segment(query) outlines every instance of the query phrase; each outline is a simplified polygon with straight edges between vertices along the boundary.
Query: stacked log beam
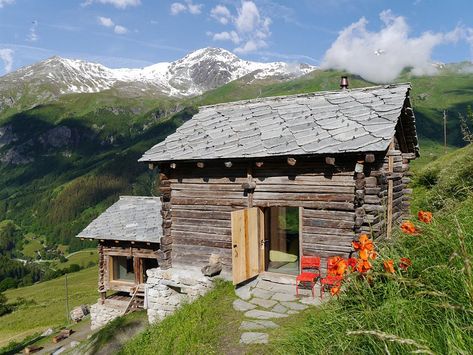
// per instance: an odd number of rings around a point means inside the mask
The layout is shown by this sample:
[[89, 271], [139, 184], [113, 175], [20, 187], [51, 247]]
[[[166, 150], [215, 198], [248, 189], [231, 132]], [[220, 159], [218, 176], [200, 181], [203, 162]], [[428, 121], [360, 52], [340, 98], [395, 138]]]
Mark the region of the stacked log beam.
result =
[[171, 197], [171, 184], [169, 178], [170, 170], [163, 167], [161, 167], [161, 173], [159, 174], [160, 182], [160, 188], [162, 207], [161, 211], [162, 219], [162, 228], [163, 234], [160, 241], [160, 248], [161, 250], [159, 260], [159, 264], [162, 269], [169, 269], [172, 265], [172, 239], [171, 230], [172, 220]]

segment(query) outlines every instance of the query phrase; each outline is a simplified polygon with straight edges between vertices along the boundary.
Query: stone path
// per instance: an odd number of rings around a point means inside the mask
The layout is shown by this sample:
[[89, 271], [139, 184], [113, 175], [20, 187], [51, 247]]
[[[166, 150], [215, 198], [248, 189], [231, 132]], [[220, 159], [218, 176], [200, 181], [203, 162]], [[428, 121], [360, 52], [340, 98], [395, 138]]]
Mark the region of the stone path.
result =
[[321, 301], [316, 290], [316, 298], [312, 298], [310, 290], [301, 290], [302, 295], [299, 299], [295, 294], [295, 286], [293, 285], [272, 282], [261, 278], [257, 278], [249, 283], [236, 289], [235, 292], [239, 298], [233, 302], [234, 309], [244, 313], [245, 318], [240, 325], [241, 334], [240, 343], [247, 344], [264, 344], [268, 343], [268, 334], [263, 331], [279, 327], [275, 320], [286, 318], [292, 314], [296, 314], [305, 309], [310, 305], [319, 305]]

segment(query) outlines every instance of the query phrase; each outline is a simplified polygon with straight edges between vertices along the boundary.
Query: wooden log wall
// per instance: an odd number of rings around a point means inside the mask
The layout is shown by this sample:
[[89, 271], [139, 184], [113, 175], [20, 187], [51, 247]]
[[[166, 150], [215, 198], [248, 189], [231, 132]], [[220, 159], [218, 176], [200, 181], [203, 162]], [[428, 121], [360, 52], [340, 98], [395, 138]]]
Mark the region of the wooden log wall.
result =
[[231, 212], [251, 205], [262, 208], [275, 206], [302, 207], [302, 254], [307, 255], [348, 255], [354, 235], [354, 224], [355, 214], [354, 201], [355, 183], [353, 170], [355, 159], [338, 160], [336, 167], [326, 165], [323, 158], [305, 160], [298, 158], [297, 161], [282, 159], [278, 161], [250, 162], [205, 162], [200, 169], [195, 163], [176, 163], [173, 169], [159, 168], [166, 171], [166, 181], [169, 181], [171, 209], [167, 209], [166, 213], [170, 213], [170, 233], [172, 241], [172, 263], [199, 266], [207, 265], [210, 254], [219, 254], [226, 269], [231, 271]]
[[[395, 144], [387, 153], [385, 157], [379, 156], [380, 164], [374, 164], [368, 174], [370, 176], [365, 178], [365, 194], [363, 206], [357, 209], [357, 215], [363, 216], [363, 222], [358, 231], [368, 233], [375, 237], [385, 236], [388, 232], [387, 223], [390, 219], [393, 228], [400, 224], [405, 216], [409, 213], [409, 201], [412, 190], [407, 187], [410, 181], [409, 174], [409, 161], [416, 158], [414, 153], [401, 153], [396, 139]], [[392, 202], [392, 209], [388, 209], [388, 204]], [[391, 198], [389, 198], [390, 192], [390, 185], [392, 186], [391, 191]], [[388, 213], [393, 214], [388, 219]]]

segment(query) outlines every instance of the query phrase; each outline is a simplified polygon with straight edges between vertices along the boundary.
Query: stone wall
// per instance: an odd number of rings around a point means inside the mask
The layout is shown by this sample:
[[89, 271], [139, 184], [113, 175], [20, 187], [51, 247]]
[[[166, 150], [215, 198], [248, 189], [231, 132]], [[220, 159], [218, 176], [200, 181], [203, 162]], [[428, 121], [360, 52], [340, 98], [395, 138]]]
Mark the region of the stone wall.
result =
[[184, 303], [189, 303], [208, 292], [213, 286], [212, 278], [202, 275], [201, 269], [195, 268], [183, 268], [172, 267], [172, 268], [163, 270], [159, 268], [147, 270], [148, 279], [147, 279], [145, 295], [145, 307], [147, 309], [149, 323], [159, 321], [171, 314]]
[[127, 306], [128, 302], [120, 300], [110, 299], [106, 299], [104, 303], [102, 304], [100, 299], [96, 304], [92, 305], [90, 310], [91, 318], [91, 329], [94, 330], [99, 328], [103, 326], [114, 319], [122, 315], [125, 310]]

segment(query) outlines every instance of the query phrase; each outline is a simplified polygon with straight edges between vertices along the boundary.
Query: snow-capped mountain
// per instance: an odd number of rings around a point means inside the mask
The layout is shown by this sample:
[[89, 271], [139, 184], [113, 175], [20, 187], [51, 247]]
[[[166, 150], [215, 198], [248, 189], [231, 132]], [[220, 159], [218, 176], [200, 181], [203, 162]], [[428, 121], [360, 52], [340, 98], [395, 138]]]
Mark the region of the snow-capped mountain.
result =
[[[5, 99], [6, 92], [15, 92], [14, 88], [28, 86], [28, 92], [34, 91], [45, 99], [71, 93], [91, 93], [100, 92], [112, 88], [135, 94], [142, 92], [178, 97], [194, 96], [215, 88], [242, 77], [251, 74], [254, 79], [272, 79], [283, 80], [292, 79], [310, 72], [316, 68], [306, 64], [290, 64], [282, 62], [265, 63], [246, 61], [239, 58], [229, 51], [218, 48], [204, 48], [193, 52], [174, 62], [163, 62], [139, 69], [112, 69], [100, 64], [77, 60], [54, 57], [27, 67], [22, 68], [0, 78], [0, 95]], [[8, 98], [13, 102], [20, 98], [14, 94]], [[8, 104], [8, 100], [4, 100], [3, 104]]]

